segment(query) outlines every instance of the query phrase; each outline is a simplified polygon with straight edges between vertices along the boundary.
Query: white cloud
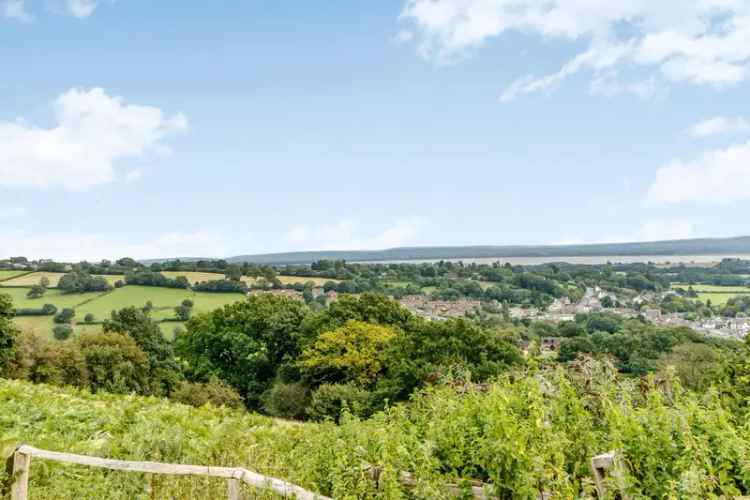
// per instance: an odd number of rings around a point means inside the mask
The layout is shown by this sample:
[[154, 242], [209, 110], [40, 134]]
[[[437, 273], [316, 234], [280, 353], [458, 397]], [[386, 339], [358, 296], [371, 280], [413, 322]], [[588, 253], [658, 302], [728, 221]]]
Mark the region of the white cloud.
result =
[[750, 133], [750, 122], [741, 117], [724, 117], [720, 116], [702, 121], [692, 126], [688, 132], [694, 137], [700, 138], [705, 137], [719, 135], [728, 135], [735, 134]]
[[98, 4], [98, 0], [68, 0], [67, 6], [71, 14], [78, 18], [83, 18], [87, 17], [92, 14], [95, 9], [97, 8]]
[[115, 167], [124, 160], [162, 153], [168, 149], [162, 141], [169, 136], [187, 129], [187, 118], [181, 114], [167, 116], [157, 107], [124, 104], [122, 98], [108, 96], [100, 87], [88, 90], [72, 89], [59, 96], [54, 104], [56, 124], [53, 128], [42, 128], [28, 125], [23, 122], [0, 121], [0, 186], [13, 187], [61, 187], [69, 189], [83, 189], [115, 180]]
[[[564, 65], [558, 72], [543, 77], [527, 76], [517, 79], [502, 93], [501, 100], [508, 101], [524, 94], [552, 89], [570, 76], [584, 70], [593, 71], [595, 79], [617, 67], [646, 70], [652, 74], [638, 81], [648, 82], [657, 75], [667, 81], [708, 85], [719, 88], [742, 82], [750, 76], [750, 3], [745, 0], [635, 0], [621, 1], [599, 0], [408, 0], [401, 14], [401, 19], [409, 23], [419, 36], [419, 52], [441, 60], [451, 60], [467, 51], [481, 46], [488, 40], [510, 32], [515, 32], [553, 40], [586, 41], [589, 47]], [[621, 85], [616, 93], [629, 91], [644, 96], [650, 95], [650, 84]]]
[[29, 21], [33, 19], [31, 15], [26, 11], [24, 0], [5, 0], [0, 3], [0, 10], [6, 18], [24, 21]]
[[291, 229], [286, 235], [286, 240], [301, 250], [370, 250], [391, 248], [413, 243], [425, 223], [420, 217], [412, 217], [399, 220], [379, 233], [372, 235], [367, 235], [363, 233], [355, 222], [350, 220], [343, 220], [333, 224], [327, 224], [311, 227], [301, 225]]
[[124, 178], [126, 183], [132, 183], [137, 181], [141, 179], [143, 175], [143, 171], [139, 169], [134, 169], [129, 171], [125, 174], [125, 178]]
[[734, 145], [727, 148], [708, 152], [694, 161], [673, 160], [659, 169], [647, 195], [647, 201], [659, 203], [697, 202], [728, 203], [741, 200], [750, 199], [750, 142], [744, 144]]
[[25, 207], [15, 206], [0, 206], [0, 220], [5, 220], [16, 219], [25, 216], [28, 212]]

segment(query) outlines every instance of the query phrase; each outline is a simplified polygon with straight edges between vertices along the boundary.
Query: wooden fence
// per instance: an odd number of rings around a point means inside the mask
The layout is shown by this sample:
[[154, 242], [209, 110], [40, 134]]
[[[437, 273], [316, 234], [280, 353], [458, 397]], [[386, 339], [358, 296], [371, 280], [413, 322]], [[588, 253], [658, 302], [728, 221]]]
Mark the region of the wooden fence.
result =
[[29, 474], [32, 457], [39, 459], [121, 471], [157, 474], [209, 476], [228, 479], [228, 500], [240, 500], [241, 483], [244, 483], [252, 487], [276, 492], [286, 498], [296, 498], [302, 500], [331, 500], [330, 498], [308, 491], [300, 487], [279, 479], [265, 476], [242, 468], [220, 467], [117, 460], [43, 450], [26, 445], [17, 448], [9, 460], [10, 486], [10, 500], [28, 500]]
[[[296, 498], [300, 500], [331, 500], [330, 498], [308, 491], [300, 487], [279, 479], [266, 476], [242, 468], [220, 467], [117, 460], [43, 450], [26, 445], [19, 446], [9, 459], [8, 467], [10, 478], [10, 500], [28, 500], [29, 471], [32, 457], [40, 459], [129, 472], [176, 475], [193, 475], [217, 477], [228, 479], [228, 500], [239, 500], [242, 482], [254, 488], [271, 490], [287, 498]], [[621, 461], [615, 451], [592, 458], [591, 465], [599, 498], [606, 498], [608, 478], [614, 479], [616, 496], [626, 500], [627, 496], [622, 493], [625, 488]], [[470, 480], [468, 493], [477, 500], [498, 500], [492, 485]], [[452, 496], [464, 496], [468, 490], [457, 484], [444, 484], [444, 491]], [[414, 487], [417, 483], [416, 478], [408, 472], [400, 472], [399, 481], [407, 487]], [[375, 482], [379, 482], [382, 471], [379, 467], [367, 465], [365, 469], [367, 475]], [[537, 500], [545, 500], [550, 496], [541, 492]]]

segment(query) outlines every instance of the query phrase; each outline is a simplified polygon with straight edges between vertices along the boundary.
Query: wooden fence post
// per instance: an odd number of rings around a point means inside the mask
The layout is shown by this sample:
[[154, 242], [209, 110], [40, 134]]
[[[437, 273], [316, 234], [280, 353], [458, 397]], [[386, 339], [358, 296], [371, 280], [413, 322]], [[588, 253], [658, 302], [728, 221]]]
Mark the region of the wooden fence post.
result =
[[244, 475], [241, 471], [235, 471], [232, 475], [228, 482], [228, 500], [240, 500], [241, 496], [241, 481]]
[[606, 498], [607, 492], [607, 484], [606, 480], [608, 476], [614, 478], [617, 486], [617, 490], [615, 498], [620, 498], [624, 500], [630, 499], [624, 492], [626, 486], [621, 459], [615, 451], [593, 457], [591, 461], [591, 466], [594, 476], [595, 484], [598, 496], [602, 499]]
[[28, 455], [16, 450], [11, 457], [9, 461], [10, 491], [10, 500], [28, 500], [28, 492], [29, 470], [31, 461], [31, 457]]

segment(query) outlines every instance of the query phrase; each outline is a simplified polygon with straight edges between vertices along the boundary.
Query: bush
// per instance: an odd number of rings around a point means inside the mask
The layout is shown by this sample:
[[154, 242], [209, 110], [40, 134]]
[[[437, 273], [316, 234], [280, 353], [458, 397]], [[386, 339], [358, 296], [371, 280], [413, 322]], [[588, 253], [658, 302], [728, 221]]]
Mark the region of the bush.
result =
[[299, 419], [304, 418], [310, 399], [309, 390], [301, 384], [297, 383], [288, 384], [277, 382], [267, 391], [263, 395], [261, 399], [263, 408], [269, 415], [282, 418]]
[[70, 324], [75, 316], [75, 311], [70, 308], [64, 308], [63, 310], [54, 315], [54, 322], [58, 324]]
[[122, 280], [118, 280], [114, 283], [114, 287], [117, 288], [121, 288], [125, 286], [125, 282]]
[[27, 298], [32, 299], [36, 299], [41, 297], [45, 294], [47, 290], [46, 287], [44, 287], [40, 285], [33, 285], [27, 293]]
[[323, 384], [312, 395], [311, 403], [308, 409], [308, 414], [312, 419], [319, 420], [332, 419], [339, 422], [345, 407], [354, 415], [363, 418], [370, 415], [373, 410], [373, 397], [371, 393], [352, 384]]
[[75, 272], [64, 275], [58, 283], [58, 289], [67, 294], [72, 293], [99, 292], [111, 290], [111, 287], [105, 278], [88, 274], [83, 272]]
[[209, 281], [198, 283], [193, 286], [193, 290], [197, 291], [219, 293], [247, 293], [248, 289], [246, 284], [242, 281], [222, 280], [212, 280], [214, 281]]
[[151, 394], [151, 383], [149, 376], [150, 367], [148, 357], [131, 337], [117, 333], [89, 333], [80, 335], [74, 341], [76, 347], [80, 350], [90, 376], [90, 387], [92, 392], [103, 391], [115, 393], [127, 393], [134, 392], [142, 394]]
[[170, 396], [171, 399], [181, 403], [197, 407], [201, 407], [209, 403], [214, 406], [224, 406], [232, 408], [239, 408], [243, 406], [243, 401], [240, 395], [230, 386], [218, 380], [213, 380], [207, 383], [199, 383], [183, 382], [174, 390]]
[[37, 383], [44, 383], [58, 385], [72, 385], [78, 387], [87, 387], [89, 379], [89, 374], [81, 353], [70, 343], [53, 342], [44, 338], [31, 333], [24, 333], [18, 337], [18, 347], [8, 374], [11, 378], [25, 379]]
[[51, 304], [45, 304], [41, 309], [29, 308], [15, 309], [15, 316], [49, 316], [53, 315], [57, 313], [57, 307]]
[[95, 321], [95, 315], [92, 313], [87, 313], [84, 318], [84, 321], [89, 324], [94, 323]]
[[73, 331], [72, 327], [67, 324], [61, 324], [54, 327], [53, 331], [55, 339], [62, 341], [66, 340], [72, 335]]

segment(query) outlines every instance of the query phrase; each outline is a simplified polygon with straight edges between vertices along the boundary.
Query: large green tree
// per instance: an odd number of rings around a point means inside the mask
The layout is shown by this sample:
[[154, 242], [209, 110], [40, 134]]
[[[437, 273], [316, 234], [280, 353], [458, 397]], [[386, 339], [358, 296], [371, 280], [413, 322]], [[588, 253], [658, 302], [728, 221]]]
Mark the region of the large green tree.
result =
[[157, 324], [142, 310], [134, 307], [130, 307], [117, 311], [113, 311], [110, 319], [105, 321], [103, 328], [106, 333], [116, 333], [129, 336], [148, 357], [150, 369], [151, 392], [158, 395], [169, 395], [182, 379], [181, 371], [175, 359], [171, 342], [166, 339]]
[[12, 321], [14, 310], [11, 297], [4, 294], [0, 294], [0, 375], [3, 375], [8, 368], [9, 362], [14, 358], [15, 354], [16, 344], [18, 332]]
[[191, 319], [187, 324], [187, 329], [177, 337], [175, 345], [177, 354], [188, 363], [190, 376], [197, 380], [208, 380], [212, 376], [217, 376], [237, 389], [250, 407], [259, 408], [261, 395], [270, 387], [280, 367], [292, 365], [299, 353], [300, 326], [307, 312], [306, 306], [300, 302], [291, 298], [268, 295], [259, 295]]

